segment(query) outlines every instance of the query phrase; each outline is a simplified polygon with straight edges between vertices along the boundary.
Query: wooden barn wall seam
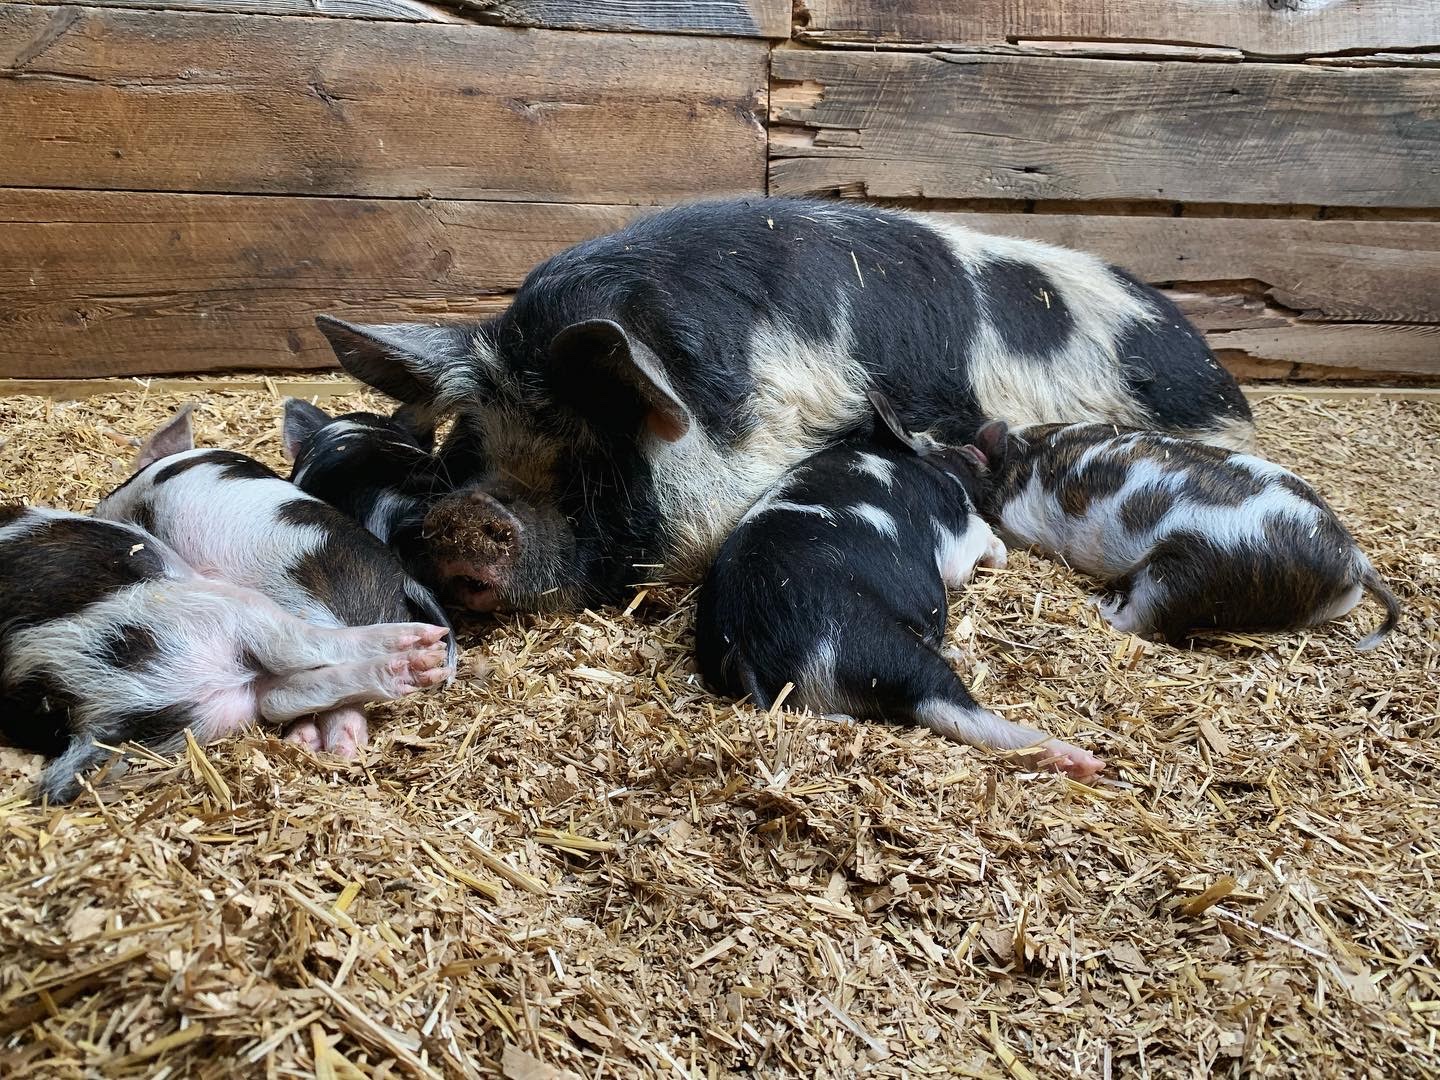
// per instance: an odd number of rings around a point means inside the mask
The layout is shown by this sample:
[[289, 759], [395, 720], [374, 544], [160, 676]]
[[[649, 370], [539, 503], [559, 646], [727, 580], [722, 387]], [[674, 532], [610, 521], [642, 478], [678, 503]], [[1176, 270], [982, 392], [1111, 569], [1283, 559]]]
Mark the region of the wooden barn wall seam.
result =
[[0, 8], [0, 379], [329, 368], [334, 360], [310, 323], [318, 309], [362, 319], [444, 319], [500, 311], [527, 268], [557, 249], [682, 198], [743, 192], [822, 193], [953, 215], [972, 227], [1085, 247], [1166, 288], [1242, 378], [1440, 384], [1440, 6], [1426, 0], [1048, 0], [1027, 5], [982, 0], [445, 0], [107, 0], [80, 6], [13, 0]]

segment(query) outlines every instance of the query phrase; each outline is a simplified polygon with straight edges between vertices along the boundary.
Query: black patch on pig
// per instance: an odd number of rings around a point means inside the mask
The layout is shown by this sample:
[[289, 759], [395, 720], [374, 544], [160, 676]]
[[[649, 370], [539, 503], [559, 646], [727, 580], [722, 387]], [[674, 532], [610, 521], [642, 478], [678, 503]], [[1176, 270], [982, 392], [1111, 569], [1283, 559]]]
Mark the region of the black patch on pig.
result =
[[158, 656], [159, 644], [154, 633], [148, 627], [132, 624], [116, 626], [98, 645], [95, 654], [99, 660], [124, 670], [133, 671], [140, 669]]
[[0, 628], [7, 631], [74, 614], [117, 590], [164, 575], [164, 562], [134, 529], [95, 519], [68, 516], [42, 520], [22, 535], [0, 545]]
[[1221, 366], [1199, 332], [1170, 299], [1117, 266], [1109, 268], [1155, 316], [1150, 321], [1131, 321], [1118, 336], [1115, 353], [1123, 361], [1129, 393], [1157, 419], [1157, 426], [1185, 431], [1202, 431], [1216, 428], [1221, 420], [1250, 422], [1251, 410], [1235, 379]]
[[159, 709], [122, 713], [107, 723], [106, 737], [103, 741], [114, 742], [126, 740], [153, 747], [161, 747], [171, 743], [188, 727], [194, 723], [196, 716], [193, 707], [187, 704], [173, 704]]
[[1129, 496], [1120, 506], [1119, 513], [1121, 522], [1125, 529], [1132, 533], [1143, 534], [1154, 528], [1174, 504], [1174, 497], [1162, 488], [1150, 486]]
[[1274, 477], [1273, 481], [1303, 500], [1324, 510], [1328, 513], [1332, 512], [1330, 507], [1320, 495], [1307, 482], [1292, 474], [1285, 474]]
[[226, 480], [245, 479], [278, 479], [277, 474], [260, 462], [246, 455], [233, 451], [216, 449], [203, 452], [165, 466], [156, 473], [154, 480], [155, 486], [164, 483], [192, 468], [204, 465], [216, 465], [222, 467], [221, 477]]
[[[42, 671], [31, 674], [13, 685], [0, 685], [0, 694], [4, 707], [0, 711], [0, 733], [8, 743], [20, 749], [53, 757], [64, 752], [71, 740], [71, 712], [79, 703], [79, 699]], [[5, 659], [4, 641], [0, 637], [0, 663]]]
[[19, 504], [5, 504], [0, 506], [0, 529], [11, 524], [22, 516], [28, 511], [26, 506]]
[[1034, 263], [1004, 258], [988, 260], [972, 271], [988, 320], [1008, 350], [1042, 359], [1050, 358], [1066, 346], [1073, 329], [1073, 319], [1061, 294], [1050, 277]]
[[334, 508], [316, 499], [298, 498], [280, 505], [276, 514], [283, 526], [319, 528], [324, 537], [321, 543], [288, 566], [287, 573], [304, 591], [348, 626], [362, 626], [379, 622], [406, 621], [408, 609], [405, 593], [405, 571], [391, 551], [369, 532]]

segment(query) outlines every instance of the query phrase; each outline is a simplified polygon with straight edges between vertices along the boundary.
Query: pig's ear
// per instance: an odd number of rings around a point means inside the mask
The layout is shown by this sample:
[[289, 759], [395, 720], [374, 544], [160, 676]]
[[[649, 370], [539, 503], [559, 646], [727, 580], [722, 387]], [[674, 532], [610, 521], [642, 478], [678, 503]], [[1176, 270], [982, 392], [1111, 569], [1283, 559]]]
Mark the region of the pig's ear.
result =
[[284, 403], [284, 411], [282, 429], [283, 452], [287, 461], [294, 462], [307, 442], [332, 419], [327, 413], [313, 404], [298, 398], [288, 398]]
[[362, 382], [404, 403], [431, 403], [442, 397], [463, 397], [473, 386], [471, 343], [472, 331], [460, 326], [419, 324], [357, 325], [320, 314], [315, 323], [328, 340], [342, 367]]
[[693, 422], [692, 413], [676, 393], [658, 356], [641, 342], [630, 337], [623, 327], [611, 320], [596, 319], [571, 325], [560, 331], [551, 342], [552, 389], [556, 396], [601, 426], [626, 425], [642, 416], [647, 429], [666, 442], [677, 442], [687, 434]]
[[877, 391], [868, 391], [868, 396], [880, 421], [876, 428], [876, 435], [884, 442], [889, 435], [889, 441], [898, 444], [899, 448], [924, 456], [933, 448], [933, 444], [909, 432], [894, 410], [893, 406], [887, 397]]
[[1008, 445], [1009, 431], [1008, 424], [1002, 420], [990, 420], [977, 431], [973, 441], [985, 454], [993, 466], [998, 465], [1004, 457]]
[[141, 446], [133, 469], [138, 472], [157, 461], [193, 449], [194, 443], [191, 416], [194, 407], [193, 403], [187, 403], [164, 425], [152, 433]]

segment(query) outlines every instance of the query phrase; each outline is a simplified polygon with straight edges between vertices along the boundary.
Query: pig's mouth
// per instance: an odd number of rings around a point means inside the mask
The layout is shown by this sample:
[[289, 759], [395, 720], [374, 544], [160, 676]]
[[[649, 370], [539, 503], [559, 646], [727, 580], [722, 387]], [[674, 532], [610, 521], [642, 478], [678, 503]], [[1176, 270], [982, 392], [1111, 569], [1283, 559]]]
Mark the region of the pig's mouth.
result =
[[499, 587], [491, 578], [488, 568], [477, 570], [466, 563], [442, 562], [438, 567], [444, 598], [450, 605], [472, 612], [486, 613], [495, 612], [500, 608], [502, 600]]

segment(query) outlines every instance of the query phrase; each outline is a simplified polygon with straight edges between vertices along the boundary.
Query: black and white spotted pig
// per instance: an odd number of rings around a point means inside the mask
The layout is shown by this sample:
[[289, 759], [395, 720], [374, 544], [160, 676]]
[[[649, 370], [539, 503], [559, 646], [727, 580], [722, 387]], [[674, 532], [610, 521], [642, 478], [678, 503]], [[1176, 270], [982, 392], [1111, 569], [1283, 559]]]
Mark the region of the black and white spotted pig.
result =
[[1021, 752], [1082, 779], [1099, 772], [1104, 762], [1089, 752], [979, 707], [941, 652], [948, 612], [946, 586], [958, 587], [970, 579], [977, 565], [1004, 566], [1005, 547], [975, 511], [972, 498], [980, 483], [973, 456], [906, 432], [882, 397], [873, 402], [884, 419], [871, 442], [821, 451], [794, 468], [751, 508], [721, 548], [703, 584], [697, 605], [696, 646], [701, 676], [713, 690], [769, 708], [787, 682], [794, 685], [792, 702], [820, 713], [846, 713], [858, 718], [915, 723], [967, 744]]
[[477, 609], [537, 609], [611, 601], [662, 563], [672, 578], [697, 578], [746, 509], [791, 466], [868, 425], [867, 389], [891, 396], [907, 425], [953, 444], [966, 442], [987, 417], [1023, 424], [1091, 420], [1173, 431], [1236, 448], [1249, 444], [1253, 426], [1244, 398], [1197, 333], [1162, 294], [1094, 258], [1043, 244], [982, 234], [942, 219], [846, 202], [755, 197], [678, 206], [557, 254], [531, 271], [505, 312], [483, 323], [360, 327], [324, 317], [319, 322], [347, 371], [397, 399], [458, 415], [455, 438], [477, 445], [472, 476], [432, 511], [431, 534], [450, 599]]
[[[149, 438], [137, 458], [135, 474], [96, 506], [96, 517], [138, 524], [171, 546], [201, 574], [253, 589], [308, 623], [334, 628], [392, 621], [420, 621], [449, 627], [446, 615], [427, 589], [407, 574], [393, 553], [375, 537], [329, 504], [306, 494], [256, 460], [231, 450], [194, 449], [189, 406]], [[293, 726], [286, 738], [350, 758], [369, 738], [363, 711], [347, 706]], [[443, 676], [453, 675], [455, 645], [450, 640]]]
[[433, 455], [434, 430], [405, 405], [390, 416], [367, 412], [355, 412], [332, 417], [314, 404], [298, 399], [288, 399], [284, 406], [283, 437], [285, 457], [292, 462], [291, 484], [345, 513], [394, 550], [411, 575], [428, 585], [434, 576], [423, 535], [425, 517], [436, 500], [451, 489], [445, 461]]
[[296, 618], [253, 590], [201, 576], [170, 547], [137, 526], [55, 510], [0, 506], [0, 732], [13, 744], [51, 758], [41, 777], [40, 793], [56, 803], [71, 801], [82, 789], [77, 775], [101, 763], [108, 754], [95, 741], [114, 745], [131, 740], [165, 753], [182, 747], [186, 727], [204, 743], [260, 720], [278, 725], [321, 710], [398, 698], [437, 682], [446, 667], [445, 626], [416, 623], [328, 629]]
[[1046, 425], [1014, 433], [997, 421], [982, 428], [976, 438], [991, 467], [983, 510], [1010, 545], [1036, 547], [1107, 583], [1107, 594], [1095, 598], [1102, 616], [1119, 631], [1144, 635], [1158, 633], [1174, 644], [1200, 629], [1278, 630], [1317, 625], [1348, 613], [1368, 590], [1386, 606], [1385, 620], [1358, 648], [1373, 649], [1395, 626], [1401, 610], [1396, 600], [1327, 503], [1300, 477], [1262, 458], [1148, 432], [1126, 432], [1107, 425]]

